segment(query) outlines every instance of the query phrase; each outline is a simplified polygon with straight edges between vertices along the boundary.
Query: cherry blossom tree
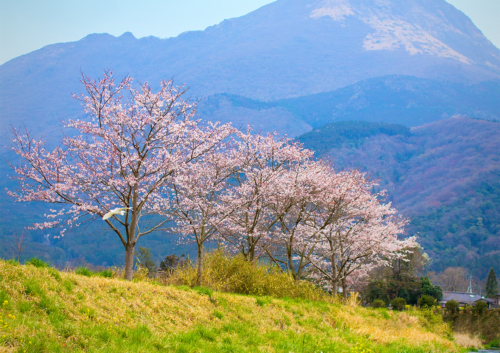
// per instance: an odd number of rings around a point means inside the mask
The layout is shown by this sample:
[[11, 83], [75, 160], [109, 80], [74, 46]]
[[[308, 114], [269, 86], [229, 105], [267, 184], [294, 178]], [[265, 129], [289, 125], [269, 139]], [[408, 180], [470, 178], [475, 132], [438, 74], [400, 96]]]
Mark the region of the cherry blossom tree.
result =
[[[162, 81], [160, 89], [156, 94], [146, 82], [137, 90], [132, 87], [133, 79], [128, 76], [116, 84], [110, 72], [106, 72], [101, 80], [93, 80], [81, 74], [87, 95], [74, 96], [81, 101], [88, 118], [83, 120], [71, 120], [62, 124], [66, 129], [76, 129], [77, 133], [63, 138], [59, 147], [47, 150], [45, 141], [33, 139], [27, 131], [13, 130], [13, 149], [23, 161], [14, 167], [20, 187], [18, 191], [8, 191], [18, 201], [38, 201], [63, 205], [47, 216], [48, 222], [34, 224], [34, 228], [43, 229], [57, 226], [68, 227], [76, 226], [86, 220], [101, 217], [115, 207], [127, 207], [123, 219], [116, 215], [104, 221], [117, 236], [125, 248], [125, 278], [132, 280], [135, 246], [141, 237], [161, 228], [170, 219], [166, 217], [147, 217], [153, 215], [167, 215], [165, 211], [169, 203], [168, 195], [175, 173], [207, 153], [233, 132], [228, 125], [200, 127], [193, 118], [196, 107], [182, 98], [186, 91], [181, 87], [175, 87], [171, 81]], [[60, 232], [63, 237], [65, 228]], [[149, 218], [151, 222], [143, 222]]]
[[370, 269], [383, 265], [389, 265], [392, 258], [405, 256], [406, 249], [416, 245], [414, 237], [398, 239], [403, 233], [407, 220], [397, 216], [396, 211], [390, 204], [383, 204], [381, 200], [385, 192], [377, 193], [370, 192], [375, 183], [367, 180], [363, 174], [357, 171], [345, 171], [333, 176], [327, 195], [319, 204], [322, 208], [321, 217], [330, 217], [330, 222], [324, 227], [325, 222], [320, 222], [320, 227], [313, 223], [305, 224], [310, 228], [310, 232], [318, 235], [314, 251], [309, 258], [315, 274], [320, 281], [327, 285], [334, 294], [338, 292], [339, 284], [341, 284], [345, 295], [349, 279], [354, 277], [358, 280], [366, 275]]
[[[325, 181], [329, 176], [329, 168], [324, 163], [308, 161], [294, 165], [276, 179], [272, 192], [266, 195], [269, 211], [277, 220], [269, 236], [265, 238], [263, 246], [268, 257], [279, 266], [285, 267], [296, 281], [303, 277], [304, 271], [309, 264], [309, 258], [313, 251], [318, 240], [318, 232], [329, 223], [329, 219], [320, 220], [317, 214], [321, 212], [317, 201], [326, 195]], [[313, 227], [307, 226], [313, 222], [319, 229], [313, 232]]]
[[[282, 214], [287, 212], [293, 204], [284, 199], [272, 210], [269, 203], [271, 201], [270, 197], [279, 186], [283, 174], [287, 173], [292, 167], [306, 162], [313, 156], [312, 152], [286, 138], [277, 138], [276, 134], [252, 134], [250, 130], [238, 133], [237, 148], [240, 152], [242, 164], [238, 174], [234, 176], [234, 187], [228, 190], [226, 201], [233, 210], [225, 220], [218, 228], [218, 234], [229, 248], [241, 253], [250, 261], [255, 261], [265, 250], [260, 246], [264, 238], [268, 238]], [[237, 202], [237, 207], [231, 206], [233, 202]]]
[[[173, 231], [180, 234], [185, 238], [194, 238], [197, 246], [197, 285], [202, 284], [204, 244], [215, 236], [220, 225], [246, 201], [234, 198], [230, 192], [232, 185], [231, 181], [237, 176], [245, 162], [245, 156], [235, 147], [233, 139], [221, 143], [198, 159], [195, 163], [185, 164], [176, 172], [173, 181], [173, 190], [169, 210], [176, 222], [176, 226]], [[228, 129], [227, 134], [236, 130]]]

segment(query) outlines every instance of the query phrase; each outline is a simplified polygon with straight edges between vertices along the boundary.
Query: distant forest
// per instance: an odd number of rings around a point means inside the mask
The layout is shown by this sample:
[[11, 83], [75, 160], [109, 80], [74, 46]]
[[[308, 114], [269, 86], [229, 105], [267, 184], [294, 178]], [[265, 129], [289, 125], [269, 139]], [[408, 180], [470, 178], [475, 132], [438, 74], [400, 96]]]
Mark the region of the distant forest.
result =
[[392, 202], [401, 213], [411, 219], [407, 234], [417, 234], [421, 244], [432, 259], [430, 270], [441, 271], [450, 266], [466, 267], [481, 278], [485, 278], [491, 267], [500, 268], [500, 142], [498, 138], [500, 131], [500, 123], [468, 118], [453, 118], [410, 129], [402, 125], [364, 122], [343, 122], [328, 124], [303, 135], [299, 139], [306, 147], [317, 151], [318, 157], [327, 158], [339, 168], [358, 168], [365, 171], [380, 181], [380, 188], [388, 190], [387, 200]]

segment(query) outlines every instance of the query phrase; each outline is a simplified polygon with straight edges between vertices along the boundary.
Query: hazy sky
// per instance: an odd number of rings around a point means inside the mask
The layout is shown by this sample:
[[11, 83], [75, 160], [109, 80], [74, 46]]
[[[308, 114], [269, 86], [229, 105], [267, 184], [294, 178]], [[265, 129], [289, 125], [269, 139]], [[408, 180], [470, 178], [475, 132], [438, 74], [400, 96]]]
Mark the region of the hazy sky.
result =
[[[117, 36], [129, 31], [138, 38], [151, 35], [163, 38], [174, 36], [189, 30], [201, 30], [218, 23], [225, 19], [243, 15], [273, 1], [266, 0], [147, 0], [0, 0], [0, 64], [20, 55], [27, 53], [52, 43], [76, 41], [92, 33], [107, 33]], [[471, 18], [476, 25], [496, 46], [500, 48], [500, 0], [447, 0]]]

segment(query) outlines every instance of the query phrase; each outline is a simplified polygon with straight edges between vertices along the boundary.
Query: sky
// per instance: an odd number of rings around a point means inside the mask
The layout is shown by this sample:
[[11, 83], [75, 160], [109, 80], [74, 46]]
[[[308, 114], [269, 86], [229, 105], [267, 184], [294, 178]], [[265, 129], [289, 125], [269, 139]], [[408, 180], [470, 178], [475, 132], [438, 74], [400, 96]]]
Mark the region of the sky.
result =
[[[117, 36], [130, 31], [138, 38], [152, 35], [161, 38], [171, 37], [190, 30], [202, 30], [227, 18], [239, 17], [273, 1], [265, 0], [140, 0], [0, 0], [0, 64], [21, 55], [54, 43], [76, 41], [92, 33], [107, 33]], [[500, 48], [500, 0], [446, 0], [466, 14], [492, 43]]]

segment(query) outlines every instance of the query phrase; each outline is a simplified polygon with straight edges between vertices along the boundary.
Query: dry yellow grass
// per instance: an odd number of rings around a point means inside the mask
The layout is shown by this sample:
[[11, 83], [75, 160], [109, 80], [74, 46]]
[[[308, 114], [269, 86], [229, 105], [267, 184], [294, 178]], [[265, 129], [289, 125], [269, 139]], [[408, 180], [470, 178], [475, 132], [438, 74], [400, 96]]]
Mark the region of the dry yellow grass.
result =
[[426, 326], [425, 317], [415, 316], [409, 313], [384, 310], [371, 311], [366, 316], [366, 309], [362, 308], [354, 308], [347, 306], [340, 313], [339, 311], [337, 318], [343, 321], [348, 322], [351, 329], [358, 334], [368, 337], [372, 341], [383, 344], [389, 344], [400, 339], [410, 342], [426, 342], [430, 344], [436, 344], [444, 346], [451, 350], [455, 349], [454, 345], [448, 338], [450, 334], [449, 326], [442, 322], [432, 324], [432, 330], [425, 330]]
[[133, 283], [122, 280], [80, 276], [70, 272], [60, 273], [52, 269], [15, 265], [0, 261], [0, 294], [7, 298], [8, 303], [0, 308], [0, 318], [9, 324], [9, 329], [0, 329], [0, 351], [15, 351], [25, 349], [29, 352], [103, 351], [116, 352], [162, 351], [195, 352], [247, 351], [264, 352], [299, 352], [309, 345], [325, 352], [352, 352], [361, 344], [367, 345], [366, 352], [459, 352], [460, 348], [452, 342], [449, 329], [432, 314], [428, 317], [418, 312], [404, 313], [367, 309], [356, 306], [355, 297], [349, 305], [309, 301], [247, 296], [216, 292], [203, 294], [203, 290], [163, 286], [145, 282]]
[[467, 348], [476, 348], [481, 346], [482, 344], [481, 339], [477, 336], [471, 337], [469, 334], [465, 333], [461, 333], [456, 332], [454, 335], [455, 340], [456, 344], [462, 347]]

